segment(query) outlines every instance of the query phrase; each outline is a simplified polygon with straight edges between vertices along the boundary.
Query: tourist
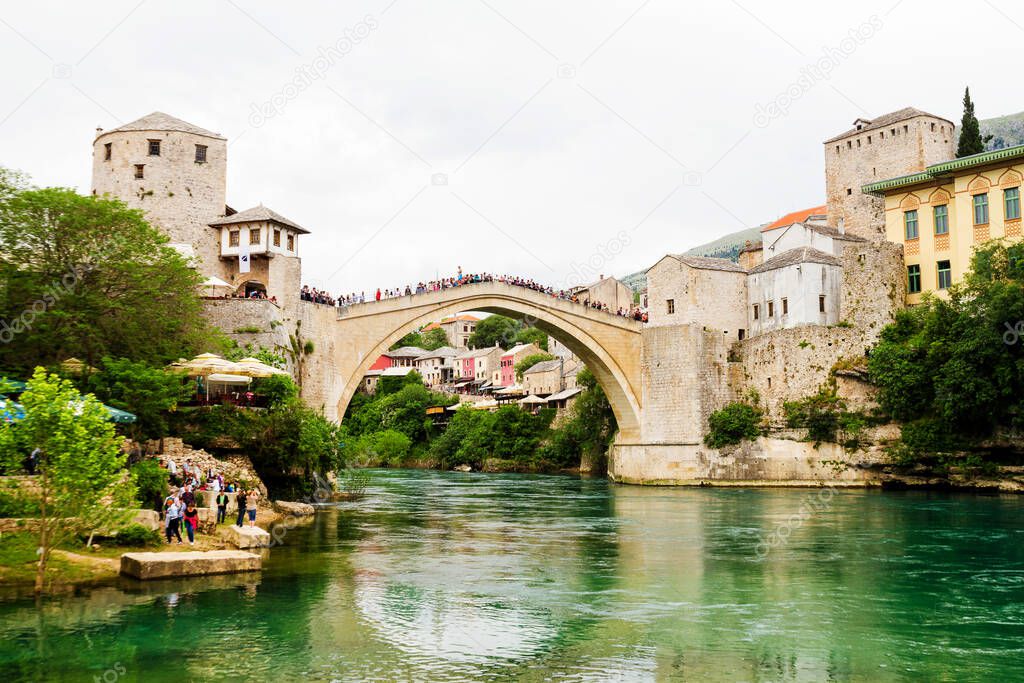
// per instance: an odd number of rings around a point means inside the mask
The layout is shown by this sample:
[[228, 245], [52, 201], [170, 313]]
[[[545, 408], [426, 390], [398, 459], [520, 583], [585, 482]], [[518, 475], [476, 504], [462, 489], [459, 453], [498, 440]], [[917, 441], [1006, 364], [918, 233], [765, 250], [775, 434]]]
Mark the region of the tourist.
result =
[[245, 490], [240, 487], [236, 497], [237, 511], [237, 519], [235, 525], [241, 528], [243, 525], [243, 521], [245, 513], [247, 501], [247, 494]]
[[181, 493], [181, 500], [183, 504], [188, 505], [195, 503], [195, 495], [193, 491], [192, 485], [186, 485]]
[[[199, 519], [198, 514], [198, 510], [195, 506], [194, 502], [188, 504], [183, 515], [186, 529], [190, 545], [194, 545], [194, 540], [195, 532], [198, 527]], [[179, 533], [179, 540], [180, 538], [180, 531]]]
[[168, 472], [170, 478], [173, 483], [177, 483], [177, 465], [173, 459], [174, 458], [168, 458], [167, 465]]
[[249, 491], [246, 497], [246, 510], [248, 515], [250, 527], [254, 527], [257, 513], [257, 501], [259, 494], [255, 489]]
[[171, 502], [166, 511], [165, 528], [167, 543], [170, 544], [173, 535], [177, 538], [178, 544], [182, 544], [183, 540], [180, 531], [180, 525], [183, 514], [183, 506], [176, 498], [172, 498]]
[[225, 521], [226, 513], [226, 509], [228, 501], [228, 497], [225, 492], [221, 492], [216, 496], [217, 514], [217, 524], [223, 523]]

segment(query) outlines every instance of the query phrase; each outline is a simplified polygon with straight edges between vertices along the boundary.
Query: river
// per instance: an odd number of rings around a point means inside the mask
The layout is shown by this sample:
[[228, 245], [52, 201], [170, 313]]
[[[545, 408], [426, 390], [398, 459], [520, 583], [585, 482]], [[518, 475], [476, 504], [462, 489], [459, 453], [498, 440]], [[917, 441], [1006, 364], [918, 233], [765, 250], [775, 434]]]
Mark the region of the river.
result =
[[631, 487], [573, 477], [376, 470], [366, 498], [322, 511], [313, 521], [288, 530], [259, 575], [142, 583], [123, 579], [46, 601], [40, 610], [30, 599], [0, 598], [0, 668], [5, 680], [160, 681], [218, 680], [459, 681], [471, 680], [984, 681], [1024, 680], [1024, 497], [863, 490], [685, 489]]

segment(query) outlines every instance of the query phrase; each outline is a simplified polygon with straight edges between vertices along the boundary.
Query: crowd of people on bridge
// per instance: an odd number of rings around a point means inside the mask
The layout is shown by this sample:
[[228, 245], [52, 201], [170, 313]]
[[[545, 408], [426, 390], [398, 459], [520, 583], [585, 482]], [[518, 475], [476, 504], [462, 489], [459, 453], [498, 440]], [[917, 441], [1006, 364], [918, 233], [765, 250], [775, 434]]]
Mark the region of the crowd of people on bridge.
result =
[[[586, 298], [586, 292], [558, 289], [539, 283], [532, 279], [506, 275], [496, 275], [489, 273], [463, 273], [460, 265], [456, 276], [418, 283], [414, 286], [410, 284], [393, 288], [377, 289], [369, 301], [386, 300], [451, 289], [474, 284], [496, 282], [532, 290], [559, 299], [583, 305], [593, 309], [647, 323], [647, 313], [639, 307], [611, 309], [607, 304]], [[347, 294], [334, 298], [325, 292], [304, 285], [299, 293], [302, 300], [328, 305], [342, 307], [363, 303], [368, 300], [365, 292]]]

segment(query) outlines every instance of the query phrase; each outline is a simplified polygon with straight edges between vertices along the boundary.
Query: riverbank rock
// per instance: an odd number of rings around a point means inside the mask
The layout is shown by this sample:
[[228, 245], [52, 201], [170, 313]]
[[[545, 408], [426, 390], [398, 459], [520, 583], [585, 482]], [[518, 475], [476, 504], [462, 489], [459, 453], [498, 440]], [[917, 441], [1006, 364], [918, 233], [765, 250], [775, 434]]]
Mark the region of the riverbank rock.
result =
[[214, 550], [201, 552], [154, 552], [126, 553], [121, 556], [120, 572], [125, 575], [144, 580], [174, 577], [247, 572], [261, 569], [261, 556], [252, 553], [228, 550]]
[[270, 534], [262, 528], [245, 526], [241, 527], [232, 525], [221, 530], [222, 539], [240, 549], [244, 549], [265, 547], [269, 547], [270, 543]]
[[160, 514], [154, 510], [141, 509], [136, 511], [131, 521], [133, 523], [141, 525], [149, 529], [159, 531], [163, 531], [163, 524], [160, 518]]
[[249, 458], [243, 455], [235, 454], [219, 458], [201, 449], [194, 449], [177, 437], [166, 437], [160, 440], [154, 440], [147, 443], [147, 451], [158, 453], [161, 460], [173, 459], [177, 465], [179, 474], [183, 471], [181, 466], [189, 460], [203, 472], [213, 469], [223, 474], [225, 481], [244, 483], [248, 487], [255, 487], [266, 497], [267, 488], [257, 474]]
[[301, 502], [275, 501], [272, 504], [273, 509], [283, 515], [297, 517], [302, 517], [314, 515], [317, 509], [311, 504]]
[[471, 466], [467, 464], [461, 464], [453, 467], [453, 471], [462, 472], [471, 472], [473, 471]]

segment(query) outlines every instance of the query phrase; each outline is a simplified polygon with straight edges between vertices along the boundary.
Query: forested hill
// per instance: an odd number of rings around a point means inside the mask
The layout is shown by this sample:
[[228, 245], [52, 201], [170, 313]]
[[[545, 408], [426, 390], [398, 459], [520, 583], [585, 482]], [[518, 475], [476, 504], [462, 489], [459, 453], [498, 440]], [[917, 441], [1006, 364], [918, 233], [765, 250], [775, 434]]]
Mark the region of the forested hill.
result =
[[744, 246], [748, 240], [753, 242], [760, 241], [760, 227], [754, 227], [725, 235], [711, 242], [690, 249], [686, 253], [690, 255], [720, 258], [737, 261], [739, 252]]
[[1024, 144], [1024, 111], [1015, 114], [983, 120], [979, 121], [982, 136], [993, 135], [992, 139], [987, 145], [987, 149], [994, 150]]

